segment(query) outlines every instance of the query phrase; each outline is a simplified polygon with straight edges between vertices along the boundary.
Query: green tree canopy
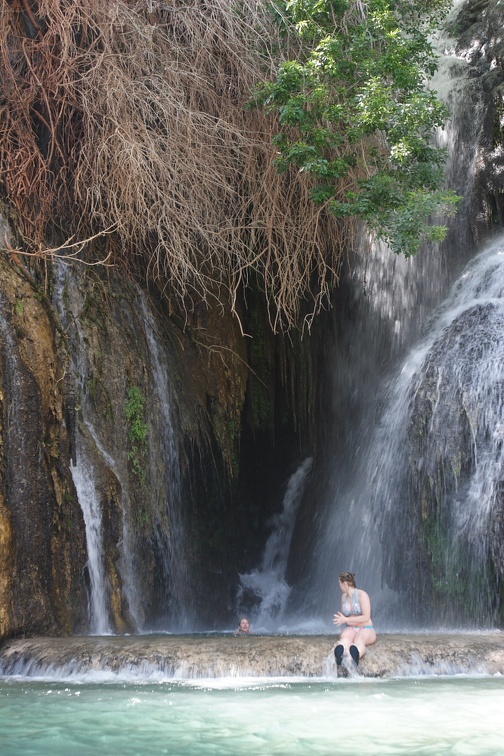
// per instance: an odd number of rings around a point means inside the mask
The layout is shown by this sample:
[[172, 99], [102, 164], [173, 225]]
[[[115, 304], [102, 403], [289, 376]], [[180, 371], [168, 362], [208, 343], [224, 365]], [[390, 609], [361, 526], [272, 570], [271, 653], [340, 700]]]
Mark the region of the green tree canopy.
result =
[[444, 151], [435, 147], [432, 140], [434, 130], [445, 122], [448, 111], [426, 84], [438, 66], [429, 35], [445, 16], [451, 3], [445, 0], [279, 0], [274, 4], [287, 33], [298, 35], [301, 55], [280, 65], [276, 80], [260, 87], [255, 102], [264, 106], [268, 113], [277, 115], [280, 128], [274, 139], [278, 152], [277, 166], [281, 172], [293, 167], [312, 176], [311, 199], [339, 218], [361, 218], [372, 231], [395, 251], [410, 255], [415, 254], [425, 239], [441, 240], [447, 227], [431, 223], [430, 218], [436, 214], [452, 215], [459, 200], [454, 193], [443, 189]]

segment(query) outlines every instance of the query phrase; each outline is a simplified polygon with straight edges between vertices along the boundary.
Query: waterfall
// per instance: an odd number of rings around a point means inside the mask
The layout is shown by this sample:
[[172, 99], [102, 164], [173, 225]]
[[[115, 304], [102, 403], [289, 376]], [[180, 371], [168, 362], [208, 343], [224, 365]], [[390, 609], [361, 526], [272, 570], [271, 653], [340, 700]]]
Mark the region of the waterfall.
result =
[[498, 240], [472, 262], [454, 286], [453, 291], [431, 321], [429, 332], [411, 351], [398, 373], [389, 380], [382, 397], [382, 411], [346, 502], [344, 518], [334, 518], [326, 537], [325, 553], [329, 548], [337, 554], [339, 563], [366, 577], [366, 589], [386, 608], [388, 627], [418, 626], [418, 622], [437, 627], [461, 625], [479, 627], [494, 621], [500, 583], [491, 565], [493, 557], [502, 559], [501, 493], [504, 468], [503, 430], [504, 388], [504, 239]]
[[[272, 531], [267, 541], [260, 567], [240, 576], [240, 588], [238, 596], [238, 606], [240, 607], [251, 600], [256, 604], [252, 617], [252, 622], [255, 629], [271, 629], [272, 625], [278, 626], [283, 618], [291, 588], [285, 580], [285, 576], [294, 526], [307, 477], [311, 469], [313, 459], [310, 457], [305, 459], [288, 481], [281, 512], [274, 516], [269, 523]], [[243, 613], [248, 613], [246, 609]]]
[[[87, 555], [87, 566], [89, 581], [89, 629], [91, 634], [103, 635], [112, 633], [110, 610], [110, 586], [105, 567], [104, 532], [99, 492], [96, 483], [96, 476], [92, 458], [89, 449], [89, 439], [84, 437], [82, 430], [74, 429], [72, 462], [70, 468], [85, 526]], [[88, 420], [85, 408], [85, 400], [86, 394], [85, 383], [88, 372], [84, 348], [85, 340], [79, 320], [68, 305], [69, 266], [60, 260], [55, 260], [55, 291], [54, 300], [68, 334], [70, 327], [75, 328], [75, 336], [72, 342], [72, 354], [67, 366], [67, 383], [72, 386], [72, 394], [77, 389], [81, 402], [85, 426]], [[78, 397], [74, 396], [72, 401], [76, 401]]]
[[[504, 387], [504, 240], [504, 236], [477, 256], [456, 283], [451, 295], [440, 309], [427, 336], [406, 361], [391, 400], [377, 448], [383, 447], [382, 466], [374, 487], [374, 507], [378, 518], [382, 520], [381, 532], [388, 532], [390, 545], [384, 571], [403, 589], [403, 606], [409, 606], [411, 615], [430, 624], [480, 627], [494, 623], [499, 601], [499, 579], [495, 566], [503, 563], [502, 483], [504, 471], [503, 431]], [[397, 501], [398, 492], [403, 492], [405, 505], [398, 511], [388, 503]], [[426, 612], [426, 597], [436, 618]], [[409, 532], [415, 537], [405, 550]]]
[[[460, 505], [445, 502], [447, 522], [442, 522], [434, 506], [425, 502], [427, 483], [418, 481], [418, 450], [411, 429], [413, 421], [410, 409], [416, 391], [412, 386], [424, 356], [426, 331], [435, 339], [439, 306], [446, 300], [442, 312], [455, 312], [450, 288], [475, 250], [472, 235], [475, 167], [483, 124], [482, 92], [480, 82], [469, 75], [467, 62], [454, 53], [455, 42], [446, 37], [438, 41], [442, 64], [432, 85], [451, 108], [452, 118], [436, 138], [448, 150], [447, 183], [464, 197], [462, 210], [450, 224], [446, 242], [439, 247], [427, 246], [416, 259], [395, 258], [385, 247], [362, 244], [360, 253], [342, 285], [343, 308], [335, 317], [335, 337], [328, 353], [323, 422], [330, 440], [316, 466], [321, 483], [309, 496], [317, 501], [313, 539], [316, 543], [310, 564], [304, 564], [291, 601], [296, 617], [318, 616], [326, 628], [340, 599], [337, 576], [344, 569], [357, 573], [357, 585], [371, 593], [374, 622], [383, 629], [417, 625], [469, 624], [468, 611], [462, 607], [475, 597], [483, 577], [466, 570], [462, 582], [467, 596], [454, 598], [457, 566], [441, 562], [444, 551], [459, 553], [459, 560], [488, 559], [492, 547], [475, 533], [468, 534], [467, 511]], [[487, 597], [478, 603], [476, 623], [491, 621], [493, 603]], [[435, 532], [429, 533], [425, 522], [432, 518]], [[430, 493], [439, 497], [442, 486], [440, 482]], [[431, 582], [424, 576], [433, 569], [437, 577]], [[470, 275], [464, 272], [456, 291]], [[443, 391], [457, 391], [456, 387], [443, 386]], [[472, 466], [467, 453], [465, 468]], [[480, 459], [482, 446], [475, 444]], [[489, 582], [495, 595], [495, 580]], [[461, 483], [459, 475], [453, 486]]]
[[163, 469], [161, 473], [161, 483], [156, 494], [158, 499], [154, 508], [155, 516], [155, 535], [162, 564], [163, 590], [165, 597], [165, 607], [160, 613], [158, 624], [165, 627], [168, 622], [173, 629], [174, 623], [180, 629], [187, 629], [192, 608], [190, 597], [186, 593], [189, 568], [185, 558], [184, 542], [185, 534], [181, 514], [181, 473], [174, 412], [175, 401], [169, 379], [169, 366], [167, 356], [161, 348], [154, 320], [143, 295], [139, 292], [143, 321], [149, 353], [159, 426], [156, 435], [156, 441], [161, 447], [160, 455], [150, 454], [151, 479], [157, 480], [156, 457], [163, 459]]
[[71, 471], [79, 502], [81, 506], [85, 523], [87, 550], [88, 559], [87, 563], [90, 585], [90, 634], [103, 635], [110, 634], [111, 630], [108, 606], [110, 590], [106, 576], [102, 535], [102, 521], [99, 497], [95, 487], [93, 471], [82, 452], [82, 448], [79, 443], [77, 453], [76, 464], [71, 466]]

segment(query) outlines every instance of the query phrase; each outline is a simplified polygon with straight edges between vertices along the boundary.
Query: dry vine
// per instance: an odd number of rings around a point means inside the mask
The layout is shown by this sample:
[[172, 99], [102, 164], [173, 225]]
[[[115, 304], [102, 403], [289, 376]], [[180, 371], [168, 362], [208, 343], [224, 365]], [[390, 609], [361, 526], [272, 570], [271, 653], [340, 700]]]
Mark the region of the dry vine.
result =
[[269, 303], [271, 322], [275, 331], [296, 325], [302, 300], [312, 301], [309, 319], [322, 307], [337, 279], [344, 241], [338, 222], [311, 203], [309, 177], [295, 172], [278, 175], [271, 140], [272, 124], [261, 111], [245, 107], [255, 85], [273, 72], [276, 43], [274, 22], [263, 0], [232, 4], [227, 0], [108, 0], [4, 0], [0, 12], [1, 81], [0, 86], [0, 181], [26, 245], [34, 251], [48, 245], [58, 249], [61, 238], [91, 238], [112, 227], [115, 232], [106, 234], [106, 250], [86, 247], [86, 260], [103, 259], [155, 281], [161, 290], [189, 306], [193, 298], [228, 298], [232, 308], [253, 273], [261, 281]]

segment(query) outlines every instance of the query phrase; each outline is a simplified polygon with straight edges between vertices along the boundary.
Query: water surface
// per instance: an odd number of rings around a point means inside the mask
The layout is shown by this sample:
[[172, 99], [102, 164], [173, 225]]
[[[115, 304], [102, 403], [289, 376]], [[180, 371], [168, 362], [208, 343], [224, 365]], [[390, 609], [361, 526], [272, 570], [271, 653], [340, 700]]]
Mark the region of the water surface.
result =
[[253, 754], [257, 755], [302, 756], [313, 754], [373, 756], [399, 754], [493, 756], [502, 750], [502, 720], [504, 709], [504, 677], [425, 677], [376, 681], [360, 678], [350, 680], [287, 678], [216, 679], [192, 681], [100, 682], [98, 674], [94, 681], [73, 682], [9, 678], [0, 681], [0, 753], [4, 756], [59, 754], [115, 754], [134, 755], [167, 754], [190, 756]]

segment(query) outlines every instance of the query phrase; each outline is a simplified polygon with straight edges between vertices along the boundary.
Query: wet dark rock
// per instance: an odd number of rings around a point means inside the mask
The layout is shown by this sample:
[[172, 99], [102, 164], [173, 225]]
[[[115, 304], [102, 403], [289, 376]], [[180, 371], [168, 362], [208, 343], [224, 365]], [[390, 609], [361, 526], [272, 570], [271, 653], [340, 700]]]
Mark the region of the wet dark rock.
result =
[[477, 79], [485, 115], [480, 140], [479, 156], [475, 168], [477, 176], [476, 199], [477, 234], [490, 230], [495, 224], [504, 226], [504, 173], [502, 169], [504, 157], [504, 93], [503, 89], [504, 75], [504, 37], [502, 33], [502, 3], [498, 0], [478, 0], [474, 2], [469, 1], [462, 6], [454, 24], [452, 32], [457, 39], [457, 54], [468, 62], [469, 66], [467, 76]]

